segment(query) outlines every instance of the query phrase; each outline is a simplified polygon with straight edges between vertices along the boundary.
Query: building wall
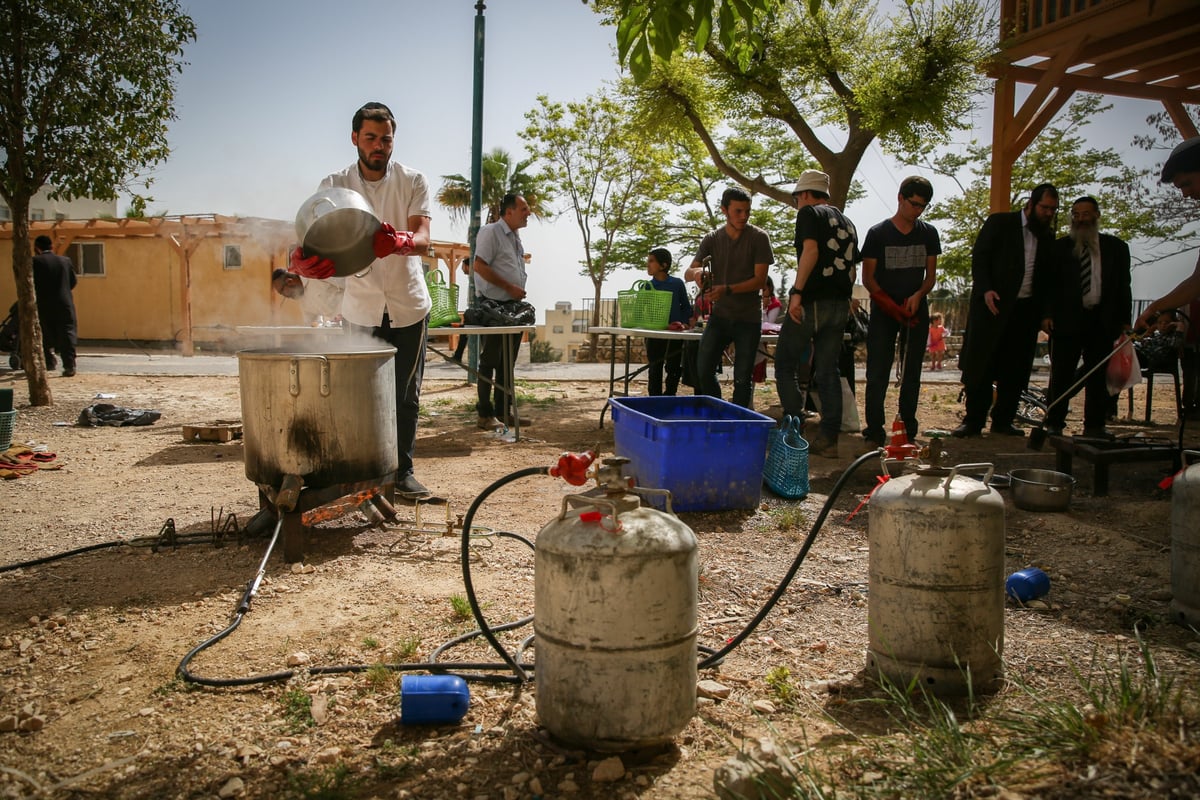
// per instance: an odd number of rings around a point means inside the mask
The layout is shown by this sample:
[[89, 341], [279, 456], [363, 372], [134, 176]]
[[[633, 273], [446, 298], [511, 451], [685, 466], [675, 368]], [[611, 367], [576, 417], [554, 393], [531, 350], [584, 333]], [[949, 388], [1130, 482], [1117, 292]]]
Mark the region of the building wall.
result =
[[[88, 198], [81, 198], [70, 201], [51, 200], [48, 196], [51, 187], [43, 187], [31, 198], [29, 211], [31, 220], [88, 219], [106, 217], [117, 217], [117, 200], [103, 201]], [[11, 220], [11, 213], [6, 203], [0, 200], [0, 220]]]

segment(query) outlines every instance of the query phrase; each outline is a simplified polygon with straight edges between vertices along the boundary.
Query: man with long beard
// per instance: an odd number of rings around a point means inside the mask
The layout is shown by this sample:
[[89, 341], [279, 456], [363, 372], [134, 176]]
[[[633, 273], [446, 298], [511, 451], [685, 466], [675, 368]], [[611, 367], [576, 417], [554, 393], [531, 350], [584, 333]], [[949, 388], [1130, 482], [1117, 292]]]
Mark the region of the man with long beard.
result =
[[[1117, 237], [1099, 232], [1100, 210], [1095, 198], [1085, 195], [1071, 205], [1070, 234], [1056, 241], [1052, 252], [1053, 276], [1043, 328], [1050, 334], [1051, 362], [1050, 398], [1057, 399], [1076, 383], [1077, 365], [1082, 354], [1084, 371], [1089, 370], [1111, 352], [1118, 337], [1129, 328], [1131, 312], [1131, 261], [1129, 246]], [[1098, 369], [1087, 379], [1085, 392], [1083, 436], [1109, 439], [1105, 426], [1108, 398], [1105, 371]], [[1069, 404], [1069, 398], [1049, 409], [1044, 430], [1053, 435], [1062, 435]]]
[[[1023, 436], [1025, 432], [1013, 425], [1020, 394], [1028, 386], [1040, 320], [1043, 316], [1045, 285], [1050, 272], [1049, 255], [1053, 244], [1054, 222], [1058, 208], [1058, 192], [1051, 183], [1036, 185], [1022, 211], [992, 213], [982, 226], [972, 249], [972, 293], [960, 362], [966, 397], [965, 421], [951, 433], [957, 437], [978, 436], [991, 410], [991, 430], [994, 434]], [[992, 386], [995, 382], [994, 405]]]

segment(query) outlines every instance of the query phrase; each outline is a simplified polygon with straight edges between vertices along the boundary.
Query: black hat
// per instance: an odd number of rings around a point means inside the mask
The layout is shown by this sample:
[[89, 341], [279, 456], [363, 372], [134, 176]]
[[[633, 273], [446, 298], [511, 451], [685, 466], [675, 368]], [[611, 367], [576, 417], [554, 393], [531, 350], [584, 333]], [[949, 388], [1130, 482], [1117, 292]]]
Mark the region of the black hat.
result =
[[1170, 182], [1178, 173], [1200, 171], [1200, 137], [1193, 137], [1182, 142], [1175, 147], [1163, 166], [1161, 178], [1162, 183]]

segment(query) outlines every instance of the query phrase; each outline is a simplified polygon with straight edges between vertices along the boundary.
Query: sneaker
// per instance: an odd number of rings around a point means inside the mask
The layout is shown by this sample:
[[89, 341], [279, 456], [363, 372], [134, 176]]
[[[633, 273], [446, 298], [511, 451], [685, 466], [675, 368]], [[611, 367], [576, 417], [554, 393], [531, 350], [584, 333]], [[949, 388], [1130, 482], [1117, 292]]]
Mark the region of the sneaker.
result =
[[412, 473], [410, 473], [397, 481], [395, 489], [396, 493], [403, 499], [417, 499], [430, 496], [431, 492], [422, 484], [418, 481]]
[[480, 430], [491, 431], [503, 430], [506, 426], [493, 416], [479, 416], [477, 426]]

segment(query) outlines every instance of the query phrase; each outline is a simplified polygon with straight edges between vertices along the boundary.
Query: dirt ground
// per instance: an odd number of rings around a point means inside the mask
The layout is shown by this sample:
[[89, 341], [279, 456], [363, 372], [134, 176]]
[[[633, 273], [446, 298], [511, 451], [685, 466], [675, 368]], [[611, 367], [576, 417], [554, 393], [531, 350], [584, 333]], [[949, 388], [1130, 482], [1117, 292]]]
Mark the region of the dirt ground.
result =
[[[46, 446], [62, 467], [0, 482], [0, 568], [113, 541], [123, 544], [0, 573], [0, 716], [22, 730], [0, 732], [0, 797], [164, 797], [685, 798], [713, 796], [713, 771], [749, 741], [767, 734], [793, 748], [885, 727], [884, 712], [851, 700], [874, 696], [866, 675], [869, 504], [851, 520], [848, 514], [877, 483], [872, 469], [855, 473], [778, 607], [720, 667], [700, 674], [730, 689], [728, 700], [707, 701], [670, 748], [625, 754], [613, 775], [597, 769], [607, 756], [561, 746], [537, 725], [534, 685], [473, 682], [470, 709], [460, 724], [401, 726], [395, 673], [385, 669], [320, 672], [314, 668], [429, 661], [499, 661], [478, 639], [436, 655], [438, 647], [475, 626], [461, 614], [460, 517], [485, 486], [520, 468], [552, 465], [563, 450], [613, 450], [612, 425], [598, 426], [607, 384], [572, 380], [522, 385], [527, 438], [512, 444], [475, 428], [471, 388], [460, 383], [426, 382], [417, 452], [417, 475], [449, 505], [400, 506], [398, 521], [374, 527], [357, 511], [322, 524], [309, 536], [303, 565], [286, 565], [277, 550], [241, 627], [190, 661], [191, 673], [209, 679], [234, 679], [296, 669], [290, 680], [240, 686], [196, 687], [176, 678], [176, 668], [190, 649], [225, 629], [263, 557], [269, 535], [250, 536], [244, 529], [258, 509], [257, 488], [244, 476], [243, 443], [184, 442], [181, 426], [241, 417], [236, 377], [153, 377], [80, 373], [75, 379], [52, 378], [55, 406], [30, 409], [22, 376], [0, 377], [18, 395], [14, 442]], [[1069, 513], [1035, 513], [1017, 509], [1004, 489], [1008, 571], [1039, 565], [1053, 580], [1043, 609], [1007, 608], [1004, 657], [1007, 674], [1061, 697], [1079, 692], [1066, 666], [1130, 651], [1136, 622], [1163, 670], [1195, 684], [1200, 648], [1195, 633], [1168, 623], [1170, 501], [1155, 485], [1169, 472], [1164, 463], [1115, 465], [1110, 495], [1094, 497], [1090, 468], [1082, 468]], [[835, 481], [862, 450], [860, 437], [843, 437], [841, 457], [811, 459], [812, 495], [788, 502], [766, 492], [755, 510], [681, 514], [700, 539], [700, 644], [715, 648], [741, 631], [787, 570]], [[479, 536], [471, 546], [473, 585], [493, 625], [533, 612], [533, 553], [515, 538]], [[535, 539], [572, 487], [540, 475], [509, 484], [481, 506], [475, 525]], [[1054, 467], [1053, 450], [1029, 451], [1022, 440], [985, 438], [949, 442], [951, 463], [990, 461], [1000, 475], [1015, 467]], [[85, 428], [69, 424], [102, 392], [118, 405], [163, 413], [152, 426]], [[950, 429], [960, 418], [956, 384], [927, 384], [921, 399], [921, 429]], [[1155, 404], [1156, 426], [1116, 423], [1113, 432], [1175, 438], [1165, 390]], [[801, 691], [793, 705], [780, 705], [766, 675], [785, 666]], [[1008, 797], [1086, 796], [1062, 789], [1080, 776], [1063, 775], [1061, 785]], [[1157, 796], [1136, 782], [1107, 784], [1111, 797]], [[511, 649], [533, 632], [528, 626], [502, 635]], [[181, 544], [158, 538], [171, 520]], [[759, 390], [758, 407], [770, 406], [770, 391]]]

